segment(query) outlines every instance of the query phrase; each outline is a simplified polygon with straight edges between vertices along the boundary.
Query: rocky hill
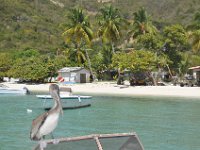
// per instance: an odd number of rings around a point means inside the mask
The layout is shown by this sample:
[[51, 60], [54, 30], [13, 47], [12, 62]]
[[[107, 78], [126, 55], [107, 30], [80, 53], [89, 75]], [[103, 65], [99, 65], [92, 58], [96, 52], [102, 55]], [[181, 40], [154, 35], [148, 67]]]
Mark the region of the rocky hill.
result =
[[69, 9], [75, 6], [81, 6], [87, 10], [89, 14], [94, 16], [98, 11], [98, 9], [107, 3], [111, 3], [115, 6], [119, 8], [124, 16], [128, 18], [132, 18], [133, 12], [137, 11], [140, 7], [144, 7], [151, 16], [153, 20], [157, 22], [176, 23], [180, 23], [185, 25], [190, 23], [195, 13], [200, 10], [200, 4], [199, 0], [143, 0], [112, 0], [109, 2], [101, 0], [0, 0], [0, 51], [15, 50], [20, 50], [28, 48], [34, 48], [39, 50], [44, 53], [57, 50], [58, 48], [62, 47], [64, 41], [61, 35], [63, 31], [62, 24], [67, 22], [66, 14]]

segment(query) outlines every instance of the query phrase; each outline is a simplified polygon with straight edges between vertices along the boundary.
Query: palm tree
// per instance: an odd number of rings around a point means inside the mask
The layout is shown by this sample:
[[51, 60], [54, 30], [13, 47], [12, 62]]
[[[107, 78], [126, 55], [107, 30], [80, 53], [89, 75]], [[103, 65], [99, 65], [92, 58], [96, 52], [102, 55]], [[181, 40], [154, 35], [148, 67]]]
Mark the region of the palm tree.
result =
[[113, 7], [111, 4], [100, 9], [100, 14], [97, 15], [98, 22], [100, 27], [99, 26], [98, 32], [98, 36], [102, 38], [102, 42], [108, 44], [108, 43], [111, 44], [112, 48], [112, 52], [115, 53], [115, 51], [114, 46], [116, 42], [120, 39], [121, 35], [121, 30], [123, 22], [123, 20], [118, 9]]
[[134, 37], [132, 38], [136, 38], [138, 35], [142, 35], [146, 33], [151, 33], [153, 34], [157, 32], [157, 30], [155, 26], [153, 25], [149, 15], [148, 15], [146, 11], [143, 7], [141, 8], [136, 12], [134, 14], [133, 12], [134, 20], [132, 24], [132, 29], [128, 32]]
[[88, 64], [92, 77], [94, 77], [91, 66], [91, 62], [88, 54], [87, 47], [89, 47], [91, 43], [92, 37], [93, 39], [93, 31], [92, 31], [88, 17], [84, 14], [83, 10], [79, 8], [74, 8], [76, 9], [71, 9], [69, 15], [67, 16], [69, 23], [68, 25], [67, 23], [67, 28], [63, 33], [64, 36], [66, 36], [66, 42], [73, 45], [75, 50], [76, 51], [78, 60], [84, 60], [84, 56], [82, 52], [82, 49], [84, 49]]

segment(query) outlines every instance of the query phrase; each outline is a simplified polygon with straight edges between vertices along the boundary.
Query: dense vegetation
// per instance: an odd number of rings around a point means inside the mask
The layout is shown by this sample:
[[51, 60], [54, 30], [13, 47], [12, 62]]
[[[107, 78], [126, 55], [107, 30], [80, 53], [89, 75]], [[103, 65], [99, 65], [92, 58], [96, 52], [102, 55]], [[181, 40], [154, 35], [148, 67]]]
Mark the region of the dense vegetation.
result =
[[176, 0], [170, 1], [159, 0], [150, 2], [146, 0], [136, 1], [138, 0], [117, 0], [112, 3], [98, 3], [92, 0], [89, 4], [86, 0], [61, 1], [45, 0], [19, 0], [15, 1], [9, 0], [1, 0], [0, 13], [0, 78], [5, 76], [19, 78], [26, 81], [37, 82], [43, 82], [47, 79], [57, 75], [57, 70], [65, 66], [83, 66], [89, 69], [94, 77], [101, 78], [103, 72], [115, 69], [123, 70], [127, 69], [135, 72], [164, 70], [168, 71], [171, 75], [177, 75], [182, 76], [188, 71], [188, 67], [200, 64], [200, 59], [199, 55], [200, 47], [200, 4], [197, 3], [198, 0], [189, 1], [187, 0], [180, 1]]

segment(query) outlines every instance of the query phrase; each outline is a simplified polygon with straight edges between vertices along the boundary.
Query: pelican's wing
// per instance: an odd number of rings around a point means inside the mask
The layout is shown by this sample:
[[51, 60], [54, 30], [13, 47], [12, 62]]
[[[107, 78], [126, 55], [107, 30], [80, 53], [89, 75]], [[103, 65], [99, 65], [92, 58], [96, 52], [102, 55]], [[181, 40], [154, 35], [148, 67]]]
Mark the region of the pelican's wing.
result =
[[30, 138], [33, 140], [40, 140], [41, 137], [37, 137], [39, 136], [37, 135], [40, 128], [45, 121], [48, 115], [48, 112], [46, 112], [42, 114], [32, 121], [32, 126], [30, 134]]

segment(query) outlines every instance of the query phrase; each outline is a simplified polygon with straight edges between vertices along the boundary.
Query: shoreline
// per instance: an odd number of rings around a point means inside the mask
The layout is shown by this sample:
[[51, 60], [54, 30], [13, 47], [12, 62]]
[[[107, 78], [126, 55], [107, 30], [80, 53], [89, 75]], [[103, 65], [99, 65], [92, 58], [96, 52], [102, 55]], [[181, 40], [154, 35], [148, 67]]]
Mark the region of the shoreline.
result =
[[[65, 85], [61, 84], [58, 85], [61, 87], [70, 87], [72, 88], [73, 94], [87, 94], [96, 95], [125, 96], [145, 96], [174, 97], [179, 97], [196, 98], [200, 98], [200, 87], [190, 87], [170, 86], [171, 85], [165, 86], [137, 86], [119, 85], [115, 84], [117, 83], [109, 82], [97, 82], [95, 83], [74, 84]], [[35, 94], [36, 93], [48, 93], [49, 89], [49, 84], [51, 84], [52, 83], [42, 84], [36, 84], [32, 85], [26, 84], [18, 84], [14, 83], [4, 82], [3, 84], [8, 86], [12, 88], [20, 88], [27, 87], [30, 92]]]

